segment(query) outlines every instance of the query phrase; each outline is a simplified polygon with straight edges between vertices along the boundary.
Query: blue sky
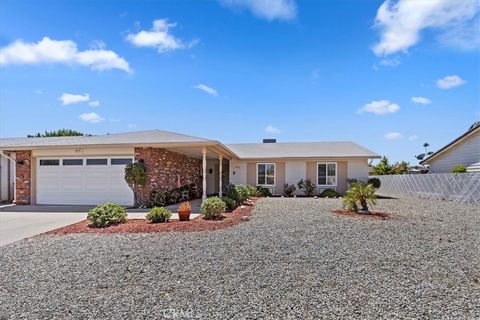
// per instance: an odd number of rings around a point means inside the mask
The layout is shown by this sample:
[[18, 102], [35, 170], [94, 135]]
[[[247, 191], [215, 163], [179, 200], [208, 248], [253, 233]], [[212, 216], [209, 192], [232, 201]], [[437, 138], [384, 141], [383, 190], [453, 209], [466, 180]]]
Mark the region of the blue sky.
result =
[[0, 5], [0, 137], [25, 136], [39, 131], [69, 128], [92, 134], [114, 133], [157, 128], [216, 139], [225, 143], [258, 142], [263, 138], [276, 138], [280, 141], [352, 140], [396, 161], [403, 160], [416, 163], [413, 155], [421, 153], [423, 142], [429, 142], [433, 151], [464, 132], [480, 115], [479, 3], [475, 0], [387, 1], [380, 0], [304, 1], [282, 0], [161, 1], [4, 1]]

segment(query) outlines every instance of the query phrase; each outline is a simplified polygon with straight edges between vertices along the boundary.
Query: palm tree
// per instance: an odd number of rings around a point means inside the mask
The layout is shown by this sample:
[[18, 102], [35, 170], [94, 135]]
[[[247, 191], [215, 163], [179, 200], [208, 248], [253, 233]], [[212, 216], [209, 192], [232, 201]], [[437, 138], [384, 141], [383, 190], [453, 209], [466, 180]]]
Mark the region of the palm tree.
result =
[[376, 188], [372, 184], [358, 183], [352, 183], [349, 190], [345, 193], [344, 200], [344, 205], [347, 210], [351, 210], [358, 211], [358, 205], [359, 203], [361, 208], [365, 213], [369, 213], [369, 204], [372, 209], [376, 202], [376, 194], [375, 196]]
[[428, 153], [428, 149], [429, 145], [428, 143], [424, 143], [423, 146], [425, 149], [425, 155], [429, 154]]

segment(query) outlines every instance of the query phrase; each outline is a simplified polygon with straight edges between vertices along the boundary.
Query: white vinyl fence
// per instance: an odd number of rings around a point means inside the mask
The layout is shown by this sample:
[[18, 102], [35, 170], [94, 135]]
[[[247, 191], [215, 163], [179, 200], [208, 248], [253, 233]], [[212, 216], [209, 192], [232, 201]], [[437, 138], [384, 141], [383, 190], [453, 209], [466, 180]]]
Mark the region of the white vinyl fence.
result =
[[470, 203], [480, 205], [480, 172], [473, 172], [471, 173], [449, 173], [427, 174], [393, 175], [372, 176], [380, 179], [381, 185], [378, 191], [379, 195], [395, 197], [416, 197], [430, 199], [444, 200], [462, 203]]

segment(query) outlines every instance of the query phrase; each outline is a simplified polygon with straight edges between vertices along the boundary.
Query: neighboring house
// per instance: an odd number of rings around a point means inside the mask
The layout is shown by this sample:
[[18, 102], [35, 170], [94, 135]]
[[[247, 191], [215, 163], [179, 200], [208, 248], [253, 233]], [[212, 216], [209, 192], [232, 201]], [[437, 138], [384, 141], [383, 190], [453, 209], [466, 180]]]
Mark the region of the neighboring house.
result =
[[195, 184], [202, 193], [203, 199], [209, 194], [222, 193], [222, 187], [229, 183], [268, 187], [274, 195], [282, 195], [284, 183], [296, 185], [300, 179], [310, 179], [316, 184], [319, 191], [330, 187], [341, 193], [346, 191], [348, 178], [366, 180], [368, 176], [368, 160], [381, 156], [352, 142], [277, 143], [268, 139], [266, 143], [225, 145], [217, 141], [158, 130], [145, 131], [95, 136], [0, 139], [0, 152], [4, 159], [7, 154], [16, 159], [15, 170], [15, 203], [20, 204], [95, 204], [110, 201], [125, 205], [133, 205], [133, 194], [124, 180], [124, 165], [137, 161], [143, 161], [147, 168], [147, 184], [142, 191], [143, 199], [149, 199], [152, 190], [167, 191], [186, 184]]
[[469, 130], [457, 138], [440, 149], [424, 160], [420, 162], [420, 164], [429, 166], [429, 173], [450, 173], [455, 166], [462, 165], [466, 166], [468, 171], [480, 171], [480, 122], [475, 122], [469, 129]]
[[15, 179], [14, 170], [15, 163], [13, 158], [11, 158], [9, 154], [5, 154], [5, 156], [0, 156], [0, 203], [9, 202], [13, 201], [14, 197], [14, 183]]

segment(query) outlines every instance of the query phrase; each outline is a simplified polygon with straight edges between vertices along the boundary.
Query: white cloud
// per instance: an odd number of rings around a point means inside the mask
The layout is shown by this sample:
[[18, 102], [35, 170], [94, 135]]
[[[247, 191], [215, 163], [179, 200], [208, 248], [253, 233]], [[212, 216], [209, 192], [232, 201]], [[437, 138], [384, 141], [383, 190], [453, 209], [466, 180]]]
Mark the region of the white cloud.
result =
[[380, 100], [376, 101], [373, 101], [369, 103], [364, 105], [361, 109], [358, 110], [358, 113], [363, 113], [368, 112], [373, 113], [378, 115], [382, 115], [390, 113], [394, 113], [398, 111], [400, 108], [400, 106], [387, 100]]
[[271, 21], [276, 19], [279, 20], [291, 20], [296, 18], [297, 14], [297, 6], [295, 0], [220, 0], [221, 3], [229, 7], [242, 7], [247, 9], [253, 13], [257, 17]]
[[[380, 42], [374, 45], [373, 50], [376, 55], [389, 55], [400, 51], [405, 52], [412, 46], [416, 44], [420, 41], [420, 33], [425, 29], [439, 29], [449, 39], [456, 39], [456, 42], [460, 41], [464, 29], [469, 28], [478, 23], [475, 16], [480, 10], [480, 2], [477, 0], [433, 0], [423, 1], [401, 0], [386, 0], [378, 9], [375, 22], [375, 26], [381, 30]], [[473, 34], [468, 40], [474, 39]], [[445, 44], [449, 41], [443, 41]]]
[[402, 134], [401, 134], [397, 132], [391, 132], [387, 134], [384, 137], [388, 140], [399, 140], [403, 137]]
[[209, 94], [214, 96], [218, 96], [218, 94], [217, 90], [206, 85], [202, 84], [197, 84], [199, 85], [195, 85], [194, 88], [201, 90]]
[[427, 105], [432, 103], [433, 102], [429, 99], [425, 97], [420, 97], [420, 96], [418, 97], [413, 97], [412, 96], [411, 101], [417, 104]]
[[462, 79], [457, 75], [450, 75], [452, 76], [447, 76], [441, 79], [438, 79], [436, 83], [438, 88], [443, 89], [448, 89], [460, 86], [466, 83], [466, 81]]
[[88, 105], [92, 107], [96, 107], [100, 106], [100, 101], [96, 100], [92, 101], [91, 101], [87, 104], [90, 104]]
[[104, 121], [105, 119], [101, 117], [101, 116], [94, 112], [90, 112], [92, 113], [84, 113], [79, 116], [79, 118], [83, 121], [91, 123], [98, 123]]
[[266, 132], [272, 134], [277, 134], [281, 133], [281, 130], [273, 126], [269, 125], [263, 130]]
[[185, 43], [171, 34], [169, 30], [176, 26], [176, 23], [169, 23], [167, 19], [159, 19], [153, 21], [153, 28], [149, 31], [142, 30], [137, 33], [127, 35], [126, 39], [137, 47], [149, 47], [157, 49], [158, 53], [193, 47], [199, 40], [195, 40]]
[[75, 42], [70, 40], [53, 40], [48, 37], [45, 37], [37, 43], [27, 43], [22, 40], [18, 40], [0, 50], [0, 65], [17, 64], [27, 64], [32, 65], [36, 64], [49, 63], [75, 64], [89, 67], [93, 70], [97, 70], [101, 71], [111, 69], [119, 69], [127, 72], [131, 72], [128, 62], [111, 50], [95, 49], [79, 51]]
[[408, 138], [409, 141], [416, 141], [418, 138], [418, 136], [416, 135], [410, 135]]
[[90, 100], [90, 95], [88, 94], [77, 94], [63, 93], [58, 99], [61, 103], [63, 105], [67, 105], [79, 103], [84, 102], [86, 102]]

